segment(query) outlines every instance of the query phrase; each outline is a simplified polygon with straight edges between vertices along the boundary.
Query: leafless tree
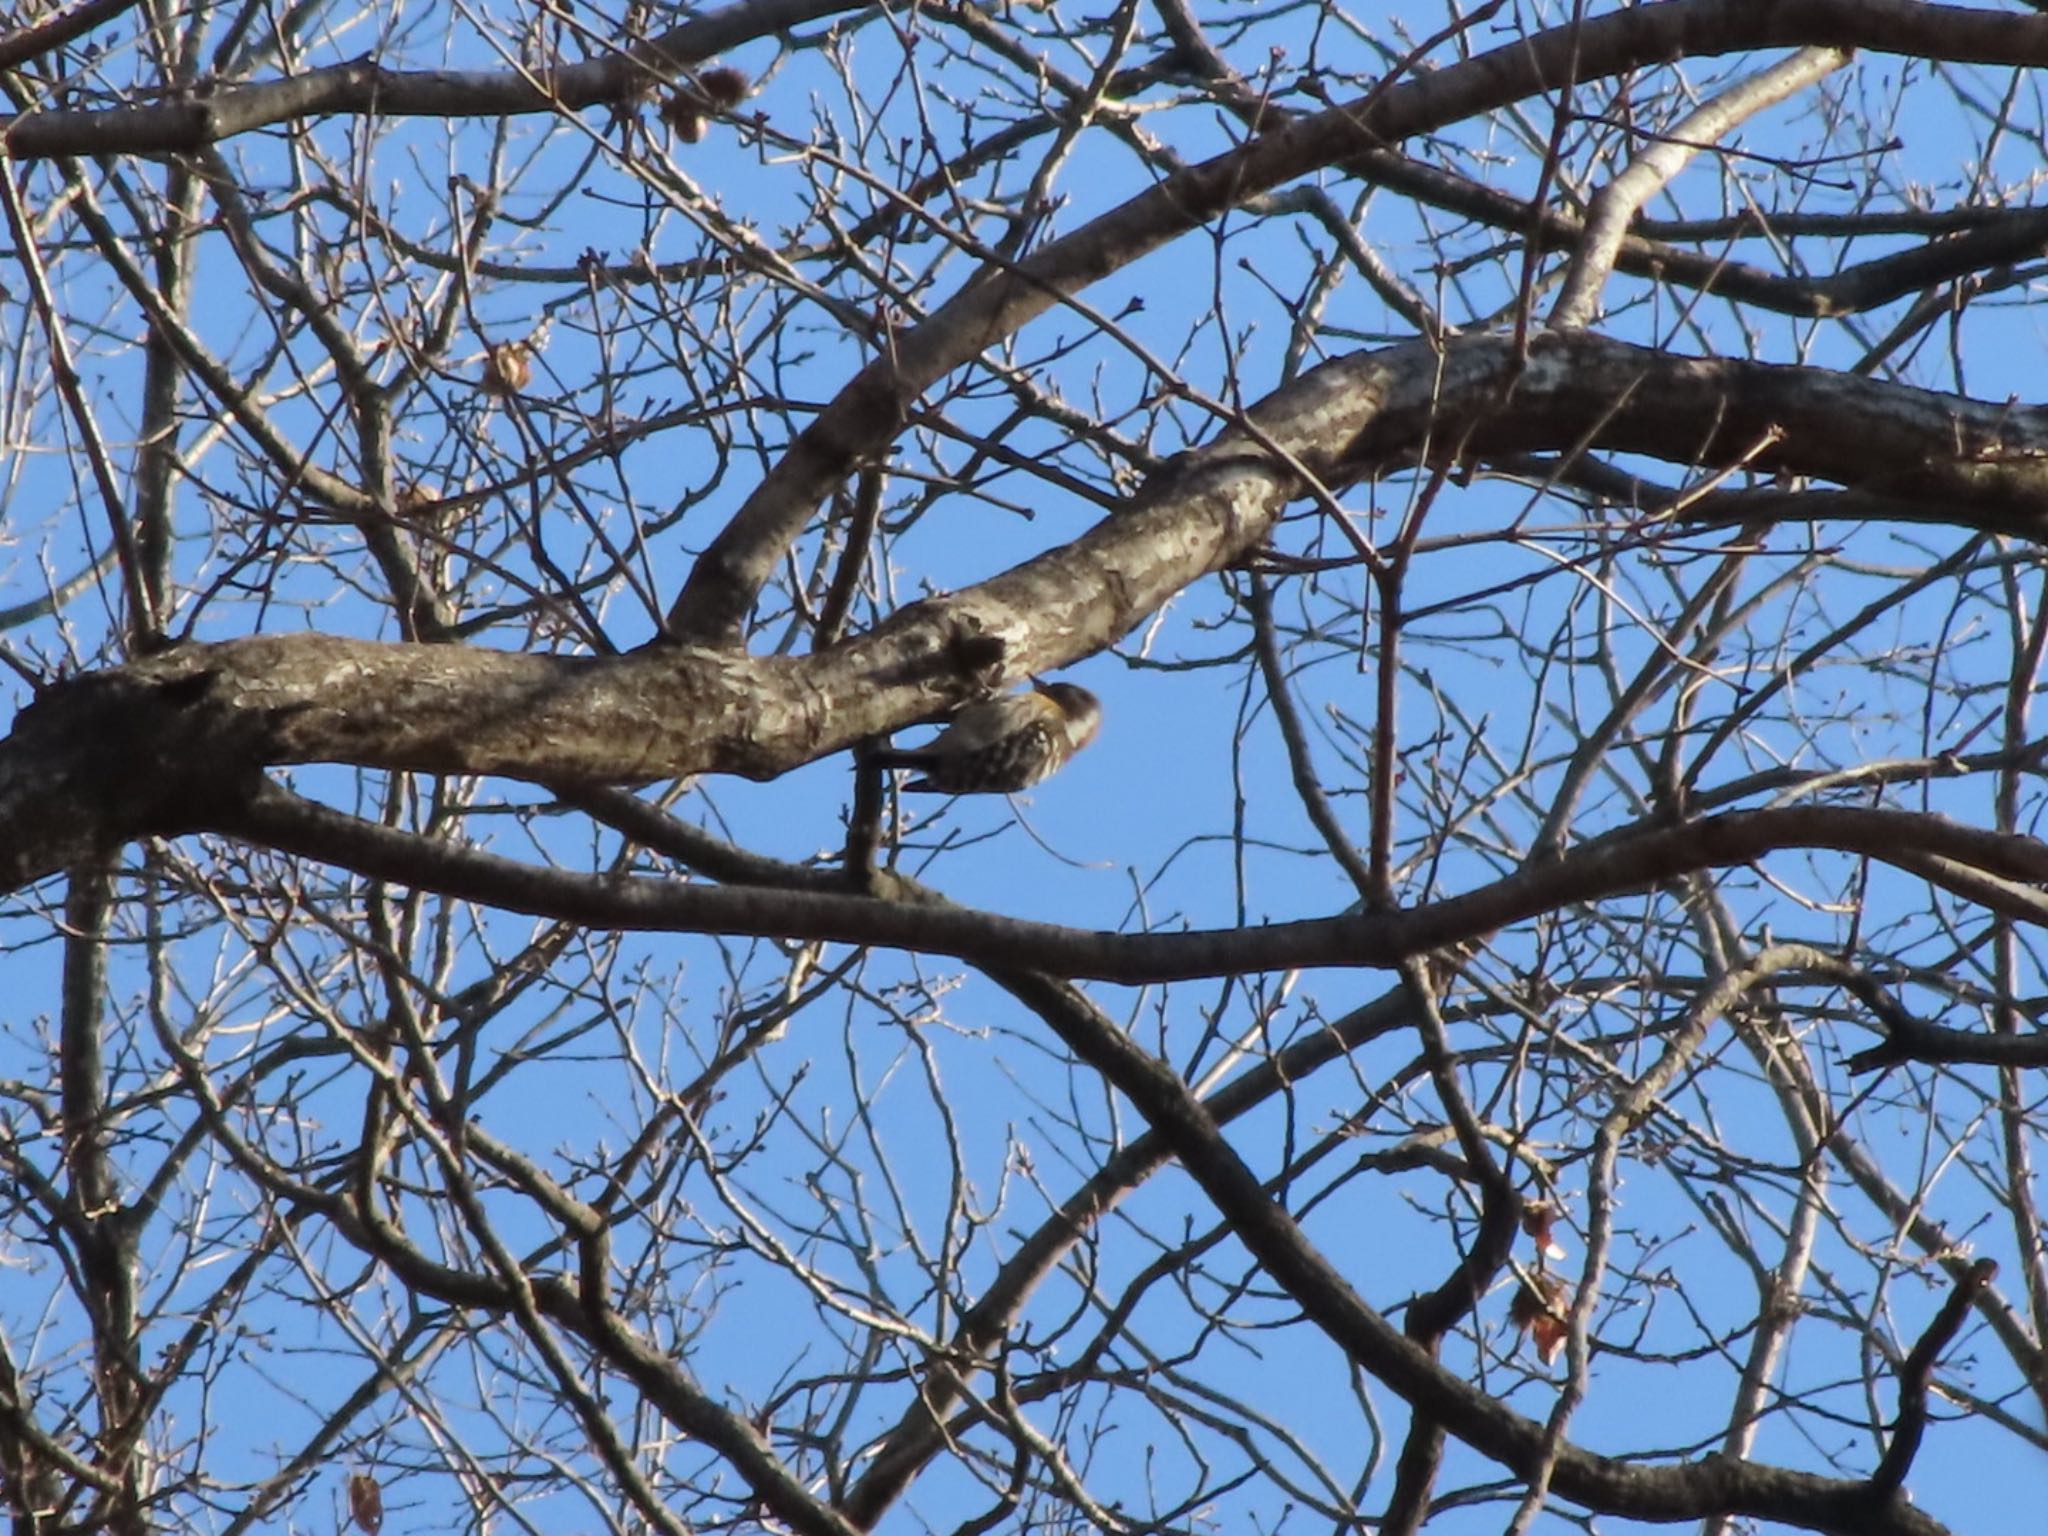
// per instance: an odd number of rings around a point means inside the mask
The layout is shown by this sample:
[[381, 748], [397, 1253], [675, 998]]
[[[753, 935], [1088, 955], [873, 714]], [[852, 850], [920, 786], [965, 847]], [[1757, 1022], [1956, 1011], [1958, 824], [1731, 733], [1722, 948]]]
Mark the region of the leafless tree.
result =
[[[0, 1483], [14, 1531], [1220, 1531], [2015, 1530], [2048, 1489], [2048, 1264], [2041, 1228], [2048, 750], [2031, 713], [2048, 641], [2048, 411], [2022, 402], [2041, 367], [2048, 16], [1891, 0], [1525, 0], [1340, 7], [1331, 0], [743, 0], [703, 13], [644, 0], [499, 0], [487, 5], [23, 0], [0, 12], [7, 661], [21, 708], [0, 748], [0, 1160]], [[1068, 667], [1107, 702], [1103, 741], [1026, 798], [911, 796], [866, 747]]]

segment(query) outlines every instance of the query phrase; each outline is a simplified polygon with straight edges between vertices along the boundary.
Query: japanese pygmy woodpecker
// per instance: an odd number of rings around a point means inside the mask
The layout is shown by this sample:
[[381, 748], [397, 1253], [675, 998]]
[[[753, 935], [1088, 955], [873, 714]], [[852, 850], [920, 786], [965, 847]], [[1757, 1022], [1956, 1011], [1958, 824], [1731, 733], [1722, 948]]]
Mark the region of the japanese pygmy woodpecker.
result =
[[1099, 699], [1087, 689], [1071, 683], [1034, 683], [1031, 691], [966, 705], [950, 716], [942, 733], [925, 746], [907, 749], [885, 748], [868, 753], [867, 760], [884, 767], [902, 767], [920, 770], [924, 776], [903, 786], [906, 790], [949, 794], [1014, 793], [1044, 780], [1095, 738], [1102, 720]]

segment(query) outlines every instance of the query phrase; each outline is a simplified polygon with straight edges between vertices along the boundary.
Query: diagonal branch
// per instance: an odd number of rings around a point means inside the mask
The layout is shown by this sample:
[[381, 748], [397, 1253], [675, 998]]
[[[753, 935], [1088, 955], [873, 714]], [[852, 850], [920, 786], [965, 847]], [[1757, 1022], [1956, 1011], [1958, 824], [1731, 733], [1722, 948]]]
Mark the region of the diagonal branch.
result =
[[1629, 229], [1642, 207], [1678, 174], [1700, 149], [1715, 145], [1736, 126], [1849, 63], [1849, 54], [1836, 48], [1806, 48], [1744, 80], [1694, 110], [1651, 145], [1591, 200], [1580, 245], [1574, 254], [1562, 290], [1551, 311], [1550, 324], [1559, 329], [1581, 328], [1591, 321]]
[[669, 615], [668, 629], [680, 639], [733, 644], [760, 591], [824, 498], [876, 444], [892, 440], [916, 399], [945, 376], [1057, 304], [1233, 207], [1303, 175], [1535, 94], [1568, 74], [1582, 80], [1684, 56], [1713, 55], [1774, 45], [1822, 45], [2048, 65], [2048, 20], [1886, 0], [1784, 0], [1763, 8], [1741, 0], [1677, 0], [1560, 26], [1287, 123], [1207, 162], [1186, 168], [1015, 264], [991, 263], [851, 380], [794, 442], [699, 560]]
[[[1256, 550], [1308, 475], [1325, 488], [1413, 458], [1421, 444], [1456, 440], [1469, 456], [1597, 446], [1694, 463], [1746, 457], [1757, 470], [1827, 477], [1948, 518], [2048, 541], [2048, 413], [1790, 366], [1666, 356], [1593, 335], [1539, 336], [1521, 368], [1507, 337], [1459, 337], [1440, 352], [1424, 342], [1335, 359], [1277, 391], [1207, 448], [1171, 459], [1138, 495], [1080, 538], [961, 593], [908, 606], [877, 629], [812, 656], [751, 658], [718, 648], [661, 646], [601, 660], [289, 634], [178, 648], [47, 691], [0, 741], [0, 887], [41, 877], [101, 844], [206, 823], [215, 799], [239, 797], [237, 777], [273, 765], [317, 761], [426, 772], [490, 774], [546, 783], [629, 783], [694, 773], [731, 773], [762, 780], [951, 707], [977, 686], [957, 661], [963, 636], [991, 643], [1008, 678], [1054, 669], [1107, 647], [1186, 587]], [[1949, 887], [1972, 878], [1962, 867], [1928, 876]], [[1994, 904], [2025, 906], [2012, 888]]]

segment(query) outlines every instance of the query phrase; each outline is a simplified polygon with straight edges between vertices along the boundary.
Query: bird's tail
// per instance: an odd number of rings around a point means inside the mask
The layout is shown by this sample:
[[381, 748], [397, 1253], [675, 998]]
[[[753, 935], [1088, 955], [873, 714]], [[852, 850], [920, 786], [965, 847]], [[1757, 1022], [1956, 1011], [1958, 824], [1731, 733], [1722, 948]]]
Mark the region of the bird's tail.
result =
[[[881, 745], [863, 745], [856, 748], [855, 754], [858, 762], [864, 766], [874, 768], [905, 768], [928, 772], [934, 765], [934, 755], [927, 749], [904, 749]], [[927, 779], [919, 778], [905, 782], [898, 787], [907, 792], [939, 792]]]
[[896, 767], [926, 769], [931, 766], [931, 755], [926, 751], [915, 749], [903, 749], [880, 745], [864, 745], [856, 749], [856, 759], [863, 764], [885, 768]]

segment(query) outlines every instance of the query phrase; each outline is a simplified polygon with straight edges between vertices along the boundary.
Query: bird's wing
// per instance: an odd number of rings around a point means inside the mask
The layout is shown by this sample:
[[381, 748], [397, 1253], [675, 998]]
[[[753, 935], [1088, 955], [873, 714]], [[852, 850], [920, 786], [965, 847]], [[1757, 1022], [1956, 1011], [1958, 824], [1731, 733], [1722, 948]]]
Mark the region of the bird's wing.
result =
[[1024, 728], [1041, 717], [1048, 708], [1056, 708], [1036, 694], [1016, 694], [965, 707], [954, 714], [943, 731], [925, 750], [949, 754], [978, 751]]

